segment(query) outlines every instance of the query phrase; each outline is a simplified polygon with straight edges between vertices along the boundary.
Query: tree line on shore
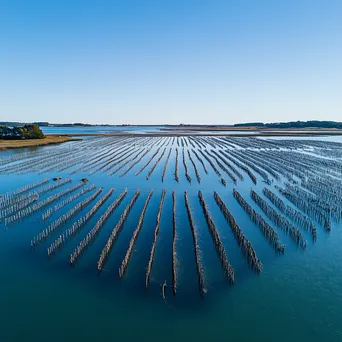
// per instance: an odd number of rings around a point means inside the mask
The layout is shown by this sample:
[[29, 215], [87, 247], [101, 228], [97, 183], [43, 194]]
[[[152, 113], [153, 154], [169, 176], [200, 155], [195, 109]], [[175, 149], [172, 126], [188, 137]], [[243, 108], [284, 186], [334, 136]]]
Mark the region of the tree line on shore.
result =
[[330, 128], [338, 129], [342, 129], [342, 124], [341, 122], [329, 121], [322, 121], [312, 120], [310, 121], [302, 121], [282, 122], [268, 123], [256, 122], [244, 123], [234, 124], [234, 127], [252, 127], [273, 128], [323, 128], [332, 129]]
[[0, 139], [9, 140], [33, 139], [42, 139], [45, 137], [38, 125], [34, 124], [27, 124], [23, 126], [15, 126], [11, 127], [2, 125], [0, 127]]

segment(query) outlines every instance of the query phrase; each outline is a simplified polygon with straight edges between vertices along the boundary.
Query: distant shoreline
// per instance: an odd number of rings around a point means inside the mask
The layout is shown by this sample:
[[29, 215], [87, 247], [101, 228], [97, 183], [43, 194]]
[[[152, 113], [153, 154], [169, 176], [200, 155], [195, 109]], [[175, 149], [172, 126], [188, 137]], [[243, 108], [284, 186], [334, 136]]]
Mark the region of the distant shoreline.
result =
[[[27, 148], [45, 146], [65, 143], [65, 142], [82, 140], [82, 137], [92, 136], [95, 137], [107, 137], [111, 136], [116, 137], [174, 137], [198, 136], [201, 137], [205, 136], [222, 137], [248, 137], [252, 138], [259, 137], [308, 137], [331, 136], [338, 136], [342, 135], [342, 130], [330, 129], [321, 129], [323, 132], [313, 132], [313, 131], [318, 131], [318, 129], [287, 129], [282, 132], [282, 130], [275, 131], [271, 129], [265, 129], [257, 130], [262, 133], [249, 134], [237, 133], [233, 134], [229, 134], [229, 131], [240, 132], [252, 130], [242, 129], [226, 129], [227, 133], [210, 133], [216, 130], [189, 130], [191, 129], [185, 130], [173, 129], [150, 133], [128, 133], [127, 131], [104, 133], [91, 133], [59, 134], [49, 134], [43, 139], [17, 140], [0, 140], [0, 150]], [[205, 132], [204, 134], [199, 132]]]
[[[198, 137], [210, 136], [217, 137], [221, 136], [236, 137], [276, 137], [283, 136], [287, 137], [306, 136], [338, 136], [342, 135], [342, 130], [334, 131], [310, 132], [310, 129], [306, 132], [298, 132], [290, 130], [286, 130], [286, 132], [282, 132], [264, 131], [263, 133], [247, 134], [243, 134], [235, 133], [237, 134], [221, 133], [212, 133], [209, 131], [197, 131], [193, 132], [189, 131], [188, 132], [174, 131], [173, 130], [169, 131], [151, 132], [145, 133], [112, 132], [108, 133], [80, 133], [72, 134], [73, 137], [92, 136], [107, 136], [136, 137], [175, 137], [200, 136]], [[206, 132], [204, 134], [198, 132]]]
[[306, 131], [310, 132], [311, 131], [319, 131], [336, 132], [340, 132], [342, 135], [342, 130], [335, 128], [314, 127], [294, 128], [274, 128], [254, 126], [239, 126], [235, 127], [229, 126], [179, 126], [175, 127], [169, 127], [161, 128], [161, 131], [227, 131], [227, 132], [231, 131], [235, 132], [242, 131], [249, 131], [272, 132], [282, 132], [286, 133], [291, 132]]
[[128, 123], [124, 124], [95, 124], [75, 122], [73, 123], [64, 123], [36, 122], [20, 123], [22, 122], [9, 122], [1, 121], [0, 124], [11, 127], [18, 126], [22, 126], [26, 124], [35, 124], [40, 127], [51, 128], [95, 128], [99, 127], [118, 128], [125, 130], [132, 128], [149, 127], [158, 127], [162, 129], [173, 130], [235, 130], [265, 130], [269, 129], [302, 130], [342, 130], [342, 122], [321, 120], [310, 120], [306, 121], [298, 121], [276, 122], [252, 122], [229, 124], [195, 124], [188, 123], [172, 124], [165, 123], [159, 124], [132, 124]]

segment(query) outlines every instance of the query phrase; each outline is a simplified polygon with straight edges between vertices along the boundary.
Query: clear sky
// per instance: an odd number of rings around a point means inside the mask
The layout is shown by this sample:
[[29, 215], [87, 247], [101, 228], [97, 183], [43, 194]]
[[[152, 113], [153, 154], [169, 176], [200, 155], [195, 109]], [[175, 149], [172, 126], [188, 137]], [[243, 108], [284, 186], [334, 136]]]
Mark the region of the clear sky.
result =
[[313, 119], [342, 121], [342, 0], [150, 0], [78, 0], [0, 0], [0, 121], [29, 121], [152, 124], [175, 123], [206, 123], [227, 124], [239, 122], [262, 121], [266, 122]]

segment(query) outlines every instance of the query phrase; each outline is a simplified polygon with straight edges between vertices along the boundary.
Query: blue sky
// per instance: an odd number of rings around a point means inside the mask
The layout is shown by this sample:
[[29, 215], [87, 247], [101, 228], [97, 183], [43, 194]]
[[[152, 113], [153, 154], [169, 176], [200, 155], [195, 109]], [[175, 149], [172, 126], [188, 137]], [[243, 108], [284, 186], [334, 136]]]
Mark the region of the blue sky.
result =
[[0, 121], [29, 121], [152, 124], [175, 123], [225, 124], [254, 121], [323, 120], [342, 120], [342, 1], [338, 0], [195, 0], [123, 1], [51, 0], [0, 0]]

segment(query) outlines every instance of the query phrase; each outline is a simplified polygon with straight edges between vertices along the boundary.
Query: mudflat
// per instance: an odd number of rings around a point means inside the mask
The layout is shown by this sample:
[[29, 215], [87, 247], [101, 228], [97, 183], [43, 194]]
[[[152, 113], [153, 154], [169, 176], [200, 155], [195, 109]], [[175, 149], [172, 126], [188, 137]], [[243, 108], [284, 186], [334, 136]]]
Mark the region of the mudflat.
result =
[[63, 143], [68, 141], [81, 140], [78, 138], [73, 138], [69, 136], [65, 135], [61, 136], [57, 135], [45, 135], [47, 136], [43, 139], [39, 139], [21, 140], [0, 140], [0, 150], [9, 149], [23, 148], [28, 147], [34, 147], [47, 145]]

